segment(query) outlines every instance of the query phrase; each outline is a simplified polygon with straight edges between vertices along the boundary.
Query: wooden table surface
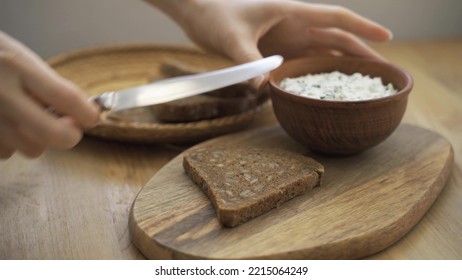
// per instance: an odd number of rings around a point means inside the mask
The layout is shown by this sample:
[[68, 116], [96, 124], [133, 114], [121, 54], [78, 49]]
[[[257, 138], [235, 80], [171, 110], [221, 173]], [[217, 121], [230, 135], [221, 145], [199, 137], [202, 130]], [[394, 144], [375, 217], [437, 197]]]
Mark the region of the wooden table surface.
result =
[[[156, 172], [180, 152], [178, 148], [167, 146], [154, 146], [114, 142], [86, 136], [81, 143], [70, 151], [48, 151], [38, 159], [30, 160], [17, 155], [0, 163], [0, 259], [141, 259], [145, 257], [132, 245], [128, 229], [128, 218], [131, 205], [137, 193]], [[413, 75], [415, 83], [403, 122], [414, 124], [438, 132], [452, 143], [455, 156], [454, 168], [445, 187], [437, 200], [420, 222], [400, 241], [384, 251], [368, 258], [375, 259], [462, 259], [462, 158], [462, 42], [462, 38], [449, 40], [387, 43], [373, 46], [392, 62], [405, 68]], [[277, 123], [269, 107], [251, 125], [249, 129]]]

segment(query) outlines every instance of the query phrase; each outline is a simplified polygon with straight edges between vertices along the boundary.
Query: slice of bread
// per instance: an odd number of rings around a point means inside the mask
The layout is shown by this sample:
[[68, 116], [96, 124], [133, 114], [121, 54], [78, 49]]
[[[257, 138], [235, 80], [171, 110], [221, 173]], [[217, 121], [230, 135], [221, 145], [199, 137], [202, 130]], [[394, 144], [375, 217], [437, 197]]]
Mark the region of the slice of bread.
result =
[[321, 179], [324, 172], [324, 167], [314, 159], [285, 150], [260, 148], [247, 148], [223, 146], [210, 146], [197, 148], [185, 153], [183, 161], [183, 166], [186, 173], [205, 193], [214, 205], [220, 223], [229, 227], [234, 227], [277, 207], [282, 203], [295, 197], [303, 194], [320, 185]]
[[[257, 92], [247, 83], [242, 83], [212, 91], [199, 95], [153, 106], [153, 111], [155, 116], [159, 121], [168, 123], [189, 122], [216, 118], [241, 113], [250, 110], [269, 98], [267, 90]], [[198, 73], [204, 70], [190, 69], [183, 65], [163, 64], [160, 68], [164, 77], [174, 77]]]

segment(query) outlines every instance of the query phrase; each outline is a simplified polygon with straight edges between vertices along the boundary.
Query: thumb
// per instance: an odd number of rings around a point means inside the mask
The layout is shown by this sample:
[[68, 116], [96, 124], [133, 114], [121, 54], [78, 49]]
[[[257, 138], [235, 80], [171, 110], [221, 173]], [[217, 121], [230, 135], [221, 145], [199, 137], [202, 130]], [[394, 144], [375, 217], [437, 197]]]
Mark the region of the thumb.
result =
[[[242, 39], [237, 41], [235, 46], [228, 49], [227, 55], [236, 63], [241, 64], [257, 60], [264, 58], [258, 49], [257, 45], [254, 41], [249, 39], [245, 40]], [[266, 84], [269, 78], [269, 74], [266, 74], [256, 77], [249, 81], [252, 87], [253, 87], [257, 90], [261, 90]]]

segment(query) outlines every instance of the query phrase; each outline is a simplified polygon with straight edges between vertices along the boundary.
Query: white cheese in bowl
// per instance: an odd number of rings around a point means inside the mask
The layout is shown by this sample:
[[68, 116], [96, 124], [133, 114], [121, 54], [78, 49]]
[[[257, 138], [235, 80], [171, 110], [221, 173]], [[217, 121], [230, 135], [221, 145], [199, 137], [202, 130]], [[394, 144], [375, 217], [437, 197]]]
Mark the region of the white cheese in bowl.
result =
[[314, 98], [325, 100], [352, 101], [366, 100], [384, 97], [397, 93], [397, 91], [391, 83], [384, 85], [380, 77], [372, 77], [358, 73], [349, 75], [336, 71], [328, 73], [313, 74], [292, 78], [286, 78], [281, 81], [280, 86], [285, 90], [294, 94]]

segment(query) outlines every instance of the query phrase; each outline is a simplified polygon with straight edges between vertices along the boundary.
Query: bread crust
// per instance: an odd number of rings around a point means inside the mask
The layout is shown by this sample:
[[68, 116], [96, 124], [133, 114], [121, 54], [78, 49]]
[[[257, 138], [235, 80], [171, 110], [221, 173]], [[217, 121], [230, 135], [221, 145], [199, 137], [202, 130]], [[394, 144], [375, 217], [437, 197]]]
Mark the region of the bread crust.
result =
[[192, 149], [184, 156], [183, 165], [185, 172], [195, 184], [199, 186], [209, 198], [215, 207], [218, 219], [223, 226], [234, 227], [263, 214], [295, 197], [306, 193], [315, 187], [320, 186], [324, 168], [321, 164], [311, 158], [285, 150], [257, 148], [247, 148], [215, 146]]

